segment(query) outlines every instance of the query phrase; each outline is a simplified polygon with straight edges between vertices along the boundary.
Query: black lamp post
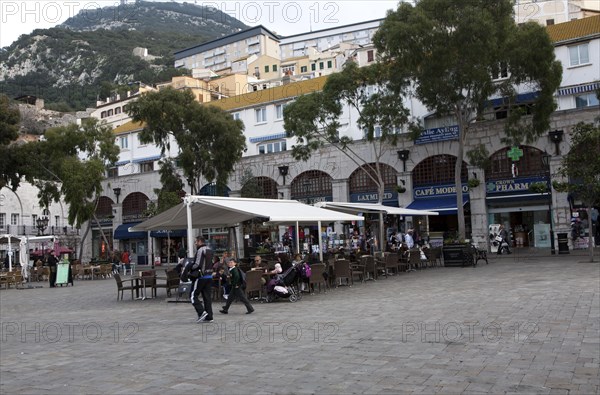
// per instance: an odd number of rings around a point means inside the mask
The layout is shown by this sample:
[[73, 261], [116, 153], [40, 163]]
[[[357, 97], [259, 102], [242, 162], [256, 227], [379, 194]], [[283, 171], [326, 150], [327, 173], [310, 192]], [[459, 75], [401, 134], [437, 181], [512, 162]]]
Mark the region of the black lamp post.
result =
[[551, 141], [555, 144], [555, 155], [560, 155], [560, 144], [563, 139], [563, 134], [564, 134], [563, 130], [556, 130], [549, 132], [549, 137]]
[[40, 236], [44, 234], [44, 230], [48, 227], [49, 219], [47, 216], [45, 216], [37, 218], [36, 223], [36, 227], [38, 230], [38, 236]]
[[408, 150], [399, 150], [398, 152], [397, 150], [398, 158], [403, 161], [403, 171], [406, 172], [406, 161], [408, 160], [410, 151]]
[[548, 190], [550, 194], [549, 208], [550, 220], [550, 231], [551, 253], [554, 256], [556, 252], [555, 250], [554, 233], [553, 226], [552, 203], [552, 189], [550, 169], [550, 161], [551, 155], [545, 151], [542, 155], [541, 159], [543, 164], [544, 168], [548, 169], [549, 173], [548, 178]]
[[279, 171], [279, 173], [283, 178], [283, 185], [285, 185], [285, 179], [288, 174], [289, 168], [289, 166], [285, 165], [283, 165], [278, 167]]
[[114, 190], [113, 191], [116, 197], [117, 205], [119, 202], [119, 197], [121, 193], [121, 188], [117, 187], [112, 189]]

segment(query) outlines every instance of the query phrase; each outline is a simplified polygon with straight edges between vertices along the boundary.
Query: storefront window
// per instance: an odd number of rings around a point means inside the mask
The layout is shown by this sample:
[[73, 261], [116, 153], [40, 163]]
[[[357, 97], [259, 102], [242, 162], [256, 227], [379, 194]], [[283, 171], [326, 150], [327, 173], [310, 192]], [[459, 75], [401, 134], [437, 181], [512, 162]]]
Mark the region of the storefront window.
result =
[[545, 176], [549, 175], [548, 169], [544, 167], [541, 159], [544, 152], [536, 148], [528, 146], [522, 146], [518, 148], [523, 152], [517, 161], [513, 161], [508, 155], [512, 148], [507, 147], [493, 154], [490, 158], [490, 169], [486, 174], [487, 180], [508, 179], [516, 177], [539, 176]]
[[[377, 191], [378, 187], [371, 177], [367, 173], [371, 174], [376, 179], [376, 172], [372, 169], [376, 168], [376, 163], [369, 164], [370, 168], [365, 165], [355, 170], [351, 175], [349, 179], [349, 183], [350, 193], [373, 192]], [[381, 163], [379, 164], [382, 174], [382, 176], [386, 190], [390, 189], [394, 189], [397, 183], [397, 173], [394, 168], [386, 164]], [[366, 167], [367, 172], [364, 171]]]
[[310, 170], [302, 173], [293, 180], [291, 184], [291, 196], [293, 200], [317, 197], [332, 197], [332, 177], [327, 173], [317, 170]]
[[[429, 157], [420, 162], [413, 170], [413, 184], [416, 186], [442, 184], [454, 184], [455, 174], [455, 168], [456, 158], [455, 156], [443, 154]], [[466, 162], [463, 162], [461, 173], [461, 180], [466, 183], [468, 176]]]

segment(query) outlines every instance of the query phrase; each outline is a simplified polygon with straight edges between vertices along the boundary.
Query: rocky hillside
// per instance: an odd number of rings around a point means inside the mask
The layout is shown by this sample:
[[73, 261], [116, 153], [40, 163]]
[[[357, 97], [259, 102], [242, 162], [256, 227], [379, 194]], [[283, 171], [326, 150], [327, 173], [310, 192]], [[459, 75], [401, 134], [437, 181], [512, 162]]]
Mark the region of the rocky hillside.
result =
[[[135, 81], [141, 81], [148, 84], [167, 81], [173, 76], [184, 72], [173, 68], [173, 52], [244, 29], [246, 26], [234, 18], [213, 9], [186, 3], [137, 2], [130, 4], [84, 11], [55, 28], [35, 30], [32, 34], [22, 36], [10, 46], [0, 49], [0, 91], [13, 98], [22, 95], [33, 95], [43, 98], [48, 108], [64, 111], [80, 110], [95, 105], [96, 97], [109, 97], [111, 92]], [[143, 57], [139, 50], [134, 55], [134, 48], [147, 48], [149, 56]]]

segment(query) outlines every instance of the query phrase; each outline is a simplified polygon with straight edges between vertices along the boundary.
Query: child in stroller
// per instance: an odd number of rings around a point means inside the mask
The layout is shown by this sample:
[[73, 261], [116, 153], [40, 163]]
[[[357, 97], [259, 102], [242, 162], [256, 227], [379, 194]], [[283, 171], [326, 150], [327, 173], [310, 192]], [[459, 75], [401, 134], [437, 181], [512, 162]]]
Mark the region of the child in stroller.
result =
[[289, 301], [293, 303], [301, 299], [301, 294], [297, 288], [297, 280], [299, 276], [299, 272], [301, 265], [295, 264], [283, 273], [268, 282], [266, 288], [267, 289], [266, 302], [269, 303], [274, 301], [278, 298], [288, 298]]

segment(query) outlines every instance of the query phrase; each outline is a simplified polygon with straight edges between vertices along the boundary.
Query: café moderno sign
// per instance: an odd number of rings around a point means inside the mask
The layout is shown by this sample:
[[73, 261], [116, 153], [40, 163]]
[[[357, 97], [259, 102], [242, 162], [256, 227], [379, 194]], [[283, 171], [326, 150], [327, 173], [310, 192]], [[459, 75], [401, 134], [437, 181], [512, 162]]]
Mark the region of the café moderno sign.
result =
[[[437, 185], [422, 187], [415, 187], [413, 190], [413, 195], [414, 199], [435, 198], [452, 196], [456, 196], [456, 186], [453, 184], [445, 184], [441, 185]], [[462, 187], [463, 194], [468, 194], [468, 185], [464, 184]]]
[[528, 188], [534, 183], [547, 183], [548, 179], [541, 177], [532, 177], [528, 178], [519, 178], [488, 181], [486, 185], [486, 190], [488, 195], [497, 195], [504, 194], [509, 195], [524, 194], [531, 193]]

